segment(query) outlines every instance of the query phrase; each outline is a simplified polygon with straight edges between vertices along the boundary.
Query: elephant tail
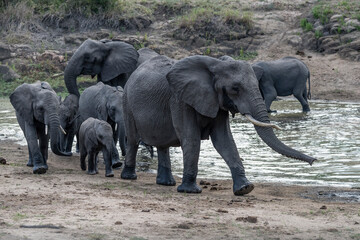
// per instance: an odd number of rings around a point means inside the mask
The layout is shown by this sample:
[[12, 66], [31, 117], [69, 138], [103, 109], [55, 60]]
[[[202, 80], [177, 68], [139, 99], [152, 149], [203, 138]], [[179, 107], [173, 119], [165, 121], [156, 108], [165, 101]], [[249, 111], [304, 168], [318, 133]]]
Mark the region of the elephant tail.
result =
[[308, 69], [308, 82], [309, 86], [307, 96], [308, 99], [311, 99], [310, 82], [310, 72]]

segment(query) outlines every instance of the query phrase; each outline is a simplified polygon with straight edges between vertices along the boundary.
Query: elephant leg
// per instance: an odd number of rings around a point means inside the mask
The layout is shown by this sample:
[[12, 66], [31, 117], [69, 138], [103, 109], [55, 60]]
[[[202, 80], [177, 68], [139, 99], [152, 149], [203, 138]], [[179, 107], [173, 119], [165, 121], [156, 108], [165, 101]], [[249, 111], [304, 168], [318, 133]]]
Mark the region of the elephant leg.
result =
[[106, 171], [105, 176], [108, 177], [114, 177], [114, 174], [112, 168], [112, 154], [106, 149], [107, 150], [103, 150], [103, 156], [105, 163], [105, 169]]
[[169, 152], [169, 148], [158, 148], [158, 170], [157, 174], [156, 183], [161, 185], [174, 186], [176, 185], [176, 182], [172, 174], [171, 167], [170, 157]]
[[[98, 174], [99, 173], [98, 168], [99, 160], [99, 156], [98, 158], [99, 153], [100, 152], [96, 151], [95, 156], [94, 165], [95, 173]], [[105, 162], [104, 163], [105, 165]]]
[[267, 111], [270, 113], [272, 112], [276, 112], [276, 110], [271, 110], [270, 107], [272, 103], [276, 98], [277, 97], [277, 93], [276, 89], [272, 86], [270, 87], [265, 87], [267, 88], [262, 90], [262, 91], [264, 95], [264, 99]]
[[88, 154], [88, 174], [93, 175], [97, 174], [96, 173], [95, 166], [96, 162], [95, 164], [96, 158], [96, 153], [94, 151], [90, 151]]
[[298, 100], [301, 104], [303, 109], [303, 112], [309, 112], [310, 110], [310, 109], [307, 99], [307, 91], [306, 86], [304, 90], [304, 91], [300, 92], [302, 91], [294, 91], [294, 97], [298, 99]]
[[67, 133], [66, 142], [65, 148], [65, 152], [71, 152], [72, 150], [72, 148], [74, 137], [75, 134], [71, 131], [72, 132]]
[[84, 172], [86, 169], [86, 161], [85, 161], [88, 154], [86, 150], [87, 149], [82, 149], [84, 150], [80, 150], [80, 162], [81, 168]]
[[201, 193], [202, 191], [201, 187], [196, 184], [196, 179], [198, 171], [198, 164], [200, 148], [201, 138], [201, 132], [198, 126], [196, 114], [197, 114], [194, 109], [188, 106], [184, 106], [181, 116], [177, 116], [176, 109], [174, 112], [174, 116], [172, 116], [174, 126], [175, 126], [176, 133], [179, 137], [181, 143], [181, 147], [183, 152], [183, 159], [184, 165], [182, 183], [178, 186], [177, 190], [178, 192], [195, 193]]
[[233, 182], [233, 191], [235, 195], [243, 195], [249, 193], [254, 189], [254, 185], [250, 182], [248, 180], [245, 175], [245, 171], [242, 163], [230, 129], [228, 112], [220, 113], [216, 119], [212, 132], [210, 134], [212, 142], [215, 148], [225, 161], [229, 167], [231, 171]]
[[31, 151], [29, 145], [28, 146], [29, 157], [27, 165], [29, 167], [33, 167], [34, 165], [33, 164], [33, 160], [30, 153]]
[[137, 133], [134, 120], [130, 113], [126, 119], [126, 123], [125, 121], [127, 132], [127, 145], [125, 159], [124, 167], [121, 174], [121, 178], [124, 179], [137, 179], [136, 170], [135, 172], [136, 162], [136, 157], [139, 143], [139, 139], [137, 139]]
[[45, 125], [41, 125], [36, 128], [39, 141], [39, 143], [40, 151], [43, 157], [44, 163], [46, 170], [48, 169], [47, 163], [48, 155], [48, 145], [49, 139], [48, 135], [45, 134]]
[[25, 124], [25, 133], [26, 131], [25, 137], [27, 141], [30, 157], [32, 159], [33, 163], [33, 173], [36, 174], [42, 174], [46, 172], [47, 168], [46, 164], [44, 164], [44, 159], [39, 148], [38, 142], [37, 139], [37, 134], [35, 126], [30, 125], [26, 123]]

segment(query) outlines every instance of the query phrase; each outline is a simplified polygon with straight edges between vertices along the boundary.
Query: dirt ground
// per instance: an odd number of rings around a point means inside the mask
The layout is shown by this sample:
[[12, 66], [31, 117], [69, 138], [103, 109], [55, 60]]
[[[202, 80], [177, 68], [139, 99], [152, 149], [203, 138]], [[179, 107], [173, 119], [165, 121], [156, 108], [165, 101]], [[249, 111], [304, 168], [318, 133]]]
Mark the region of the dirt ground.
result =
[[[360, 239], [360, 205], [350, 199], [337, 199], [335, 192], [355, 192], [360, 190], [320, 187], [308, 187], [291, 185], [255, 183], [255, 190], [246, 196], [234, 196], [232, 192], [232, 182], [223, 180], [197, 179], [208, 185], [202, 185], [204, 191], [200, 194], [184, 194], [176, 192], [176, 187], [155, 185], [156, 174], [139, 172], [137, 180], [129, 181], [120, 179], [120, 170], [117, 170], [114, 178], [105, 178], [104, 168], [102, 163], [98, 175], [91, 176], [81, 171], [78, 156], [68, 157], [60, 157], [50, 153], [48, 173], [41, 175], [34, 175], [31, 168], [26, 167], [27, 155], [27, 148], [7, 141], [2, 141], [0, 145], [1, 156], [8, 162], [0, 167], [0, 239], [8, 240], [17, 239]], [[176, 178], [178, 185], [182, 179]]]

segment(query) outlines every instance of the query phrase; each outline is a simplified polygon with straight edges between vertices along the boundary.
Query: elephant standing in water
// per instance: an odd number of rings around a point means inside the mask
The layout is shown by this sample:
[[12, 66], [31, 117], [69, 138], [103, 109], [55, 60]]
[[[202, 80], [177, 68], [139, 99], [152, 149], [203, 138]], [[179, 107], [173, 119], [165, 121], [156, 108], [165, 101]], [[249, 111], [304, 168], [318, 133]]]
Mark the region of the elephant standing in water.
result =
[[311, 165], [316, 159], [301, 153], [283, 144], [275, 135], [271, 127], [275, 127], [270, 121], [259, 88], [257, 79], [250, 64], [242, 61], [223, 61], [204, 56], [194, 56], [185, 58], [177, 62], [164, 56], [157, 56], [143, 63], [131, 75], [124, 89], [124, 112], [127, 137], [127, 151], [125, 159], [125, 165], [121, 174], [122, 179], [137, 179], [135, 170], [137, 149], [140, 140], [149, 145], [156, 146], [158, 150], [158, 171], [156, 180], [157, 184], [168, 185], [176, 185], [172, 173], [169, 152], [169, 146], [181, 146], [183, 153], [184, 168], [182, 182], [177, 188], [178, 192], [199, 193], [203, 190], [196, 183], [201, 139], [211, 139], [215, 148], [224, 159], [231, 171], [233, 182], [233, 191], [235, 195], [242, 195], [251, 192], [255, 186], [246, 178], [244, 168], [230, 130], [229, 119], [229, 111], [234, 116], [237, 112], [245, 116], [253, 123], [258, 134], [266, 144], [281, 154], [307, 162]]
[[114, 159], [113, 156], [119, 157], [116, 147], [113, 140], [113, 134], [111, 126], [105, 121], [97, 119], [91, 117], [84, 121], [81, 125], [79, 132], [79, 142], [80, 158], [81, 166], [82, 170], [86, 171], [86, 164], [85, 160], [88, 155], [88, 173], [91, 175], [99, 173], [97, 167], [98, 161], [97, 157], [99, 152], [102, 151], [106, 167], [105, 177], [113, 177], [114, 175], [112, 168], [116, 168], [121, 166], [120, 158]]
[[[71, 152], [65, 152], [61, 151], [59, 139], [61, 127], [59, 119], [59, 99], [55, 92], [47, 82], [35, 82], [37, 83], [29, 84], [25, 83], [17, 87], [10, 96], [10, 101], [16, 111], [16, 116], [19, 124], [25, 136], [27, 142], [29, 154], [29, 158], [27, 166], [33, 167], [33, 173], [42, 174], [46, 172], [48, 168], [47, 164], [48, 154], [48, 143], [50, 137], [50, 142], [51, 150], [56, 154], [62, 156], [71, 156]], [[49, 129], [49, 135], [47, 131], [47, 126]]]
[[60, 146], [62, 151], [71, 152], [72, 150], [72, 146], [74, 137], [77, 133], [78, 124], [77, 123], [79, 115], [78, 114], [79, 103], [79, 99], [76, 95], [73, 94], [67, 95], [64, 100], [63, 102], [60, 98], [60, 109], [59, 113], [60, 123], [63, 129], [65, 130], [66, 134], [61, 134], [60, 137]]
[[71, 58], [66, 67], [64, 74], [65, 83], [69, 93], [74, 94], [79, 97], [80, 95], [76, 82], [77, 77], [80, 75], [90, 75], [93, 77], [97, 74], [97, 80], [112, 86], [119, 86], [124, 87], [125, 84], [129, 75], [136, 69], [138, 57], [138, 53], [132, 45], [118, 41], [111, 41], [103, 42], [89, 39], [84, 41]]
[[[285, 57], [279, 60], [264, 62], [257, 62], [252, 65], [254, 71], [259, 82], [259, 86], [268, 112], [277, 112], [270, 109], [271, 103], [275, 100], [277, 96], [288, 96], [292, 94], [298, 99], [302, 106], [304, 112], [310, 112], [308, 101], [311, 97], [310, 88], [310, 73], [308, 67], [299, 59], [292, 57]], [[308, 79], [309, 89], [307, 92], [306, 83]]]
[[84, 91], [81, 95], [79, 101], [79, 125], [88, 118], [91, 117], [99, 119], [108, 122], [112, 128], [114, 142], [116, 146], [117, 140], [118, 140], [123, 155], [124, 157], [126, 152], [125, 139], [125, 130], [123, 112], [123, 89], [120, 87], [113, 87], [100, 82], [95, 85], [87, 88]]

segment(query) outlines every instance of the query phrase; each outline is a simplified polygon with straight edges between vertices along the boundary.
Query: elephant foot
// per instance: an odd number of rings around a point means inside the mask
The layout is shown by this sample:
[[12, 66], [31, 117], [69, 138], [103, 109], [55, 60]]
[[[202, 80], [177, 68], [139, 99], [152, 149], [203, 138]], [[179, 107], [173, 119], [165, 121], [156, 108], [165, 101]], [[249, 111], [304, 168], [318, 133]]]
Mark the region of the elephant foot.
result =
[[159, 166], [158, 169], [157, 177], [156, 179], [156, 183], [160, 185], [173, 186], [177, 185], [176, 184], [176, 182], [173, 176], [170, 168], [162, 167], [164, 166]]
[[243, 169], [239, 168], [230, 168], [232, 174], [233, 182], [233, 189], [234, 195], [240, 196], [238, 195], [244, 195], [250, 193], [254, 188], [254, 184], [253, 184], [245, 177], [245, 173]]
[[92, 171], [88, 171], [87, 174], [92, 175], [96, 175], [98, 173], [94, 170]]
[[273, 110], [269, 109], [271, 110], [267, 110], [269, 114], [270, 113], [277, 113], [277, 110]]
[[32, 167], [34, 166], [32, 161], [29, 159], [27, 165], [25, 166]]
[[178, 186], [177, 190], [178, 192], [191, 193], [200, 193], [202, 192], [202, 188], [195, 183], [182, 183], [182, 184]]
[[138, 178], [137, 177], [135, 170], [135, 167], [130, 167], [125, 165], [122, 171], [121, 176], [122, 179], [134, 180]]
[[85, 162], [83, 163], [81, 163], [81, 168], [84, 172], [86, 170], [86, 166]]
[[43, 165], [41, 166], [37, 166], [35, 167], [34, 165], [33, 170], [33, 174], [42, 174], [46, 173], [46, 172], [48, 168], [47, 166]]
[[114, 173], [112, 171], [107, 173], [106, 172], [105, 177], [114, 177]]
[[116, 163], [115, 161], [112, 165], [112, 168], [115, 169], [117, 169], [121, 167], [122, 166], [122, 162], [118, 161]]
[[307, 107], [305, 107], [303, 108], [303, 112], [306, 113], [310, 112], [310, 109], [308, 105]]

